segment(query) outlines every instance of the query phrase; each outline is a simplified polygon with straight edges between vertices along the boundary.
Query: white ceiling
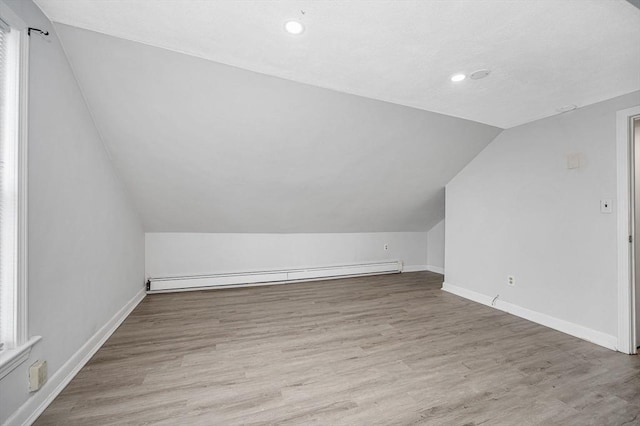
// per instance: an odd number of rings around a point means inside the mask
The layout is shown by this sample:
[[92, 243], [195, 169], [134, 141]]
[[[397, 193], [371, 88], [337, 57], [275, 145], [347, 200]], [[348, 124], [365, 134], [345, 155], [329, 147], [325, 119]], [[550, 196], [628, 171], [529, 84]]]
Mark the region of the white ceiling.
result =
[[187, 55], [59, 24], [55, 26], [101, 135], [143, 219], [147, 231], [184, 232], [321, 232], [426, 231], [444, 217], [444, 185], [497, 135], [501, 129], [470, 121], [333, 91], [247, 71]]
[[[318, 1], [164, 0], [35, 0], [45, 13], [54, 21], [184, 53], [274, 76], [506, 128], [555, 114], [558, 108], [568, 104], [583, 106], [640, 89], [640, 11], [625, 0], [527, 0], [515, 1], [493, 0]], [[454, 84], [448, 80], [456, 72], [468, 73], [481, 68], [492, 69], [487, 79]], [[290, 36], [283, 31], [284, 22], [292, 17], [304, 23], [306, 30], [301, 36]]]

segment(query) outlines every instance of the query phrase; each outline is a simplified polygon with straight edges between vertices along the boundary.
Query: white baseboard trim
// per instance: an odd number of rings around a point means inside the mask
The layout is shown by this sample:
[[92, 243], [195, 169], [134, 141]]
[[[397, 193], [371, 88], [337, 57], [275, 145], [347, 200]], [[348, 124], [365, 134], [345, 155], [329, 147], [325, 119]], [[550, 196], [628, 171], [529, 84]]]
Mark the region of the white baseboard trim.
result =
[[122, 323], [146, 295], [145, 290], [142, 289], [102, 327], [50, 377], [43, 387], [29, 398], [7, 421], [3, 426], [30, 426], [58, 395]]
[[570, 322], [560, 319], [507, 302], [497, 299], [492, 307], [493, 297], [489, 296], [445, 282], [443, 285], [442, 290], [456, 295], [511, 314], [545, 326], [604, 347], [613, 350], [617, 350], [617, 337]]
[[427, 265], [410, 265], [406, 266], [403, 266], [403, 268], [402, 272], [412, 272], [425, 271], [429, 270]]
[[426, 270], [444, 275], [444, 268], [442, 267], [435, 266], [431, 265], [427, 265]]

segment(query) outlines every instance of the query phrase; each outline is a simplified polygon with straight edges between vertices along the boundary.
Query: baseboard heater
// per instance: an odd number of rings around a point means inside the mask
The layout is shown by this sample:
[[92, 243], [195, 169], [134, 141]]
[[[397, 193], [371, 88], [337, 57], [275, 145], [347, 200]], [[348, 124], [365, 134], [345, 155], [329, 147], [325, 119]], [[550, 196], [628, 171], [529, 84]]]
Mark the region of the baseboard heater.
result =
[[402, 261], [387, 261], [383, 262], [372, 262], [344, 265], [282, 270], [223, 273], [218, 274], [149, 278], [147, 282], [147, 293], [167, 292], [233, 287], [249, 286], [329, 279], [371, 275], [398, 273], [402, 272], [403, 265]]

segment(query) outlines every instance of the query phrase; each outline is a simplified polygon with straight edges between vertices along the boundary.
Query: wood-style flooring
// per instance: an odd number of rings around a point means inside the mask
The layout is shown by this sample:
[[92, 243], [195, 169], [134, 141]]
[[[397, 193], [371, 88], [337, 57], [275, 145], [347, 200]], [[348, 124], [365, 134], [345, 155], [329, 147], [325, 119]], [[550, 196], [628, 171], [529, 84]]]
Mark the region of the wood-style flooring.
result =
[[39, 425], [248, 425], [271, 424], [302, 425], [640, 425], [640, 359], [609, 350], [519, 318], [441, 291], [442, 275], [422, 272], [274, 286], [149, 295], [135, 310], [35, 423]]

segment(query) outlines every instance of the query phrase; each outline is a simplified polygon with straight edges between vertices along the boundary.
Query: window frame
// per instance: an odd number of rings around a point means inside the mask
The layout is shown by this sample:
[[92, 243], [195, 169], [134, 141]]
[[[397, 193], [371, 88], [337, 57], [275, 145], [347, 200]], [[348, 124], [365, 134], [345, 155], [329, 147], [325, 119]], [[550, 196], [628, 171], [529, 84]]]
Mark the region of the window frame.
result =
[[29, 339], [28, 330], [28, 267], [27, 228], [28, 222], [27, 205], [28, 201], [27, 186], [28, 169], [27, 165], [28, 143], [28, 77], [29, 39], [27, 25], [5, 4], [0, 1], [0, 19], [10, 26], [11, 30], [18, 32], [17, 69], [15, 75], [17, 79], [17, 92], [14, 97], [18, 114], [13, 148], [15, 154], [11, 178], [16, 190], [15, 211], [14, 215], [15, 221], [13, 228], [15, 233], [14, 246], [11, 257], [12, 265], [15, 271], [13, 298], [10, 302], [14, 306], [13, 323], [13, 336], [0, 351], [0, 380], [29, 358], [30, 352], [34, 344], [41, 339], [37, 336]]

